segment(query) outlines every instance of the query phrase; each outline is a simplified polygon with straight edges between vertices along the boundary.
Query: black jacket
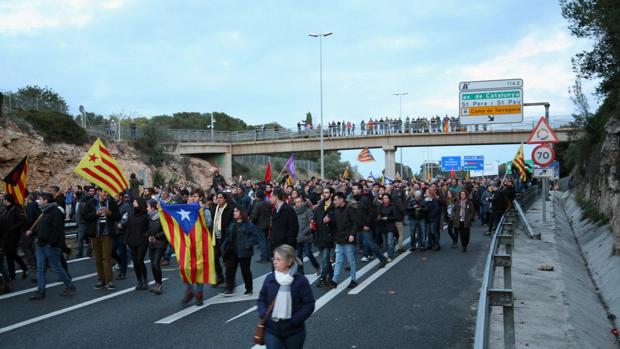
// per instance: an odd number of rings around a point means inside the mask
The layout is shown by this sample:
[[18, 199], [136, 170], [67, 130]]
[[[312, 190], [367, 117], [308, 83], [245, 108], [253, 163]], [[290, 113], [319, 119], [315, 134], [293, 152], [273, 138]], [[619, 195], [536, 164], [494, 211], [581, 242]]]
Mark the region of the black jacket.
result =
[[414, 197], [407, 199], [406, 211], [410, 219], [426, 219], [427, 213], [427, 209], [425, 201], [421, 198], [418, 202]]
[[125, 225], [125, 243], [130, 246], [146, 246], [148, 242], [147, 234], [149, 226], [148, 217], [146, 210], [146, 201], [140, 197], [135, 199], [138, 203], [138, 208], [134, 207], [128, 215], [127, 221]]
[[254, 224], [258, 230], [263, 231], [268, 231], [270, 226], [272, 213], [272, 208], [271, 203], [265, 200], [257, 199], [253, 204], [252, 211], [251, 209], [250, 219]]
[[[318, 248], [334, 248], [336, 229], [336, 224], [334, 216], [334, 206], [332, 202], [326, 210], [324, 207], [324, 201], [320, 200], [314, 210], [314, 218], [313, 218], [317, 225], [317, 230], [315, 234], [314, 242]], [[331, 221], [327, 224], [323, 223], [323, 218], [327, 216]]]
[[[233, 212], [235, 205], [231, 200], [223, 211], [221, 217], [221, 239], [225, 238], [226, 233], [229, 226], [233, 221]], [[211, 207], [212, 228], [211, 226], [210, 232], [215, 233], [216, 212], [218, 205], [215, 205]]]
[[37, 244], [40, 246], [44, 246], [49, 245], [53, 247], [60, 248], [64, 247], [64, 215], [58, 207], [56, 203], [52, 203], [42, 209], [43, 216], [37, 227]]
[[380, 233], [386, 233], [391, 232], [395, 235], [397, 235], [397, 231], [395, 223], [397, 214], [396, 211], [396, 207], [391, 203], [387, 206], [382, 205], [378, 207], [377, 211], [377, 215], [382, 217], [378, 221], [378, 227]]
[[[256, 228], [253, 223], [245, 221], [247, 222], [237, 222], [231, 223], [223, 239], [222, 245], [223, 255], [228, 257], [231, 253], [236, 255], [239, 258], [250, 258], [253, 254], [254, 245], [258, 244], [258, 236]], [[233, 247], [233, 241], [235, 245]]]
[[335, 241], [338, 244], [354, 244], [355, 240], [352, 242], [349, 241], [349, 237], [353, 236], [355, 239], [356, 229], [355, 216], [355, 212], [357, 207], [351, 207], [347, 205], [341, 207], [335, 207], [334, 212], [334, 219], [336, 224]]
[[[99, 217], [97, 214], [97, 200], [92, 198], [87, 200], [83, 207], [82, 220], [86, 226], [86, 232], [88, 237], [97, 237], [97, 226]], [[107, 202], [107, 208], [111, 211], [111, 215], [106, 218], [106, 226], [110, 236], [114, 236], [116, 229], [115, 223], [121, 219], [120, 214], [116, 202], [112, 198], [108, 197]]]
[[168, 243], [160, 220], [158, 212], [152, 212], [149, 214], [147, 214], [148, 218], [148, 222], [147, 237], [154, 237], [156, 241], [148, 243], [150, 248], [162, 248], [166, 247], [167, 243]]
[[359, 231], [363, 230], [363, 227], [366, 226], [370, 228], [376, 223], [377, 214], [375, 205], [373, 203], [373, 197], [369, 194], [364, 194], [354, 198], [357, 202], [357, 213], [358, 217], [357, 221], [359, 226]]
[[7, 207], [6, 210], [5, 222], [6, 236], [6, 241], [20, 241], [22, 231], [26, 229], [25, 224], [25, 216], [23, 210], [20, 206], [14, 204]]
[[286, 244], [295, 247], [296, 245], [297, 237], [299, 229], [297, 216], [293, 208], [284, 202], [278, 211], [274, 211], [272, 218], [270, 240], [272, 250], [281, 245]]

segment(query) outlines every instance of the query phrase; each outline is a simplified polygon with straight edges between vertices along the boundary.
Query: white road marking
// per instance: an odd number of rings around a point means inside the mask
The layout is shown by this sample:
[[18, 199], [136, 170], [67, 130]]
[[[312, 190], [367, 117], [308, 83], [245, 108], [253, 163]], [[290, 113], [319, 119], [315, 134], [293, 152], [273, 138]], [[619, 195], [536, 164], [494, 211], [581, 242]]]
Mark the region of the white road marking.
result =
[[[219, 294], [205, 300], [203, 306], [191, 306], [169, 316], [154, 322], [157, 324], [170, 324], [191, 314], [201, 310], [213, 304], [217, 304], [255, 300], [258, 298], [258, 291], [261, 288], [265, 278], [269, 273], [267, 273], [258, 277], [253, 280], [253, 288], [254, 292], [252, 296], [245, 296], [241, 294], [245, 289], [245, 286], [242, 284], [235, 287], [234, 291], [237, 295], [230, 297], [225, 297]], [[308, 261], [308, 256], [303, 259], [304, 263]], [[313, 255], [316, 257], [320, 253], [316, 251]], [[206, 284], [204, 285], [207, 287], [210, 285]]]
[[[0, 334], [22, 327], [45, 320], [62, 314], [94, 304], [128, 293], [134, 291], [133, 285], [132, 287], [100, 297], [81, 303], [43, 315], [27, 320], [2, 328], [0, 328]], [[167, 280], [167, 278], [163, 278], [162, 282]], [[153, 284], [156, 282], [152, 281], [148, 284]]]
[[403, 259], [411, 253], [410, 251], [406, 251], [396, 258], [390, 263], [389, 263], [383, 268], [378, 270], [366, 279], [355, 288], [348, 292], [348, 294], [353, 295], [357, 294], [364, 290], [368, 286], [378, 278]]
[[[257, 308], [257, 306], [253, 306], [240, 314], [226, 321], [225, 323], [228, 323], [255, 311]], [[305, 274], [305, 275], [309, 282], [311, 284], [318, 279], [319, 275], [318, 277], [316, 274]], [[257, 295], [254, 299], [258, 299], [258, 293]]]
[[[9, 293], [9, 294], [2, 295], [0, 296], [0, 300], [1, 300], [18, 296], [29, 293], [34, 292], [37, 290], [37, 286], [32, 288], [26, 289]], [[73, 282], [89, 278], [97, 275], [97, 273], [91, 273], [93, 274], [89, 274], [78, 277], [72, 279]], [[63, 285], [63, 282], [55, 282], [46, 285], [46, 289], [49, 288], [61, 285]]]

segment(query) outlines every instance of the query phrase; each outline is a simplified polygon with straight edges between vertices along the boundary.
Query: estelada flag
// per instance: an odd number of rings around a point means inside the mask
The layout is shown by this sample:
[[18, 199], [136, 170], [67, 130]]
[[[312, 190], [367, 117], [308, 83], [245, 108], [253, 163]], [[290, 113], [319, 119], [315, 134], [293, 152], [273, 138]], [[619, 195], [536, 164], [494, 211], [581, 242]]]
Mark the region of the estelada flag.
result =
[[349, 175], [349, 170], [348, 166], [347, 166], [344, 171], [342, 177], [342, 178], [347, 179], [349, 178], [350, 174]]
[[98, 138], [74, 170], [74, 172], [90, 182], [100, 187], [108, 193], [113, 196], [122, 192], [128, 188], [128, 183], [126, 178], [121, 169], [101, 140]]
[[375, 161], [374, 157], [373, 157], [368, 148], [363, 148], [359, 154], [358, 155], [357, 160], [361, 162], [368, 162]]
[[271, 167], [270, 160], [268, 160], [265, 174], [264, 181], [267, 185], [271, 180]]
[[512, 164], [516, 169], [519, 174], [520, 180], [523, 182], [525, 182], [527, 178], [525, 164], [523, 149], [523, 143], [521, 143], [521, 144], [513, 160], [512, 159]]
[[198, 203], [190, 204], [167, 204], [161, 200], [159, 211], [159, 215], [163, 230], [175, 253], [179, 266], [179, 270], [181, 277], [185, 283], [198, 284], [215, 284], [216, 276], [215, 277], [214, 243], [208, 230], [204, 216], [203, 210]]
[[12, 169], [2, 181], [2, 187], [6, 194], [10, 195], [14, 198], [16, 203], [23, 207], [27, 191], [26, 187], [28, 164], [28, 157], [26, 156]]

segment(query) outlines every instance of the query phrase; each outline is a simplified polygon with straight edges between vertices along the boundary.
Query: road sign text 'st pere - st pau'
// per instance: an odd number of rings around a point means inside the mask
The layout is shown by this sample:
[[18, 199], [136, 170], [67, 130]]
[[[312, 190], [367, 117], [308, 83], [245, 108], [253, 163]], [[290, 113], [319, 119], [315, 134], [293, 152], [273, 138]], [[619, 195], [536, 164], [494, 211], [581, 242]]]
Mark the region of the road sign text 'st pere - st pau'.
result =
[[460, 123], [465, 125], [478, 124], [517, 123], [523, 121], [523, 79], [507, 79], [505, 80], [471, 81], [463, 82], [459, 83], [459, 111]]

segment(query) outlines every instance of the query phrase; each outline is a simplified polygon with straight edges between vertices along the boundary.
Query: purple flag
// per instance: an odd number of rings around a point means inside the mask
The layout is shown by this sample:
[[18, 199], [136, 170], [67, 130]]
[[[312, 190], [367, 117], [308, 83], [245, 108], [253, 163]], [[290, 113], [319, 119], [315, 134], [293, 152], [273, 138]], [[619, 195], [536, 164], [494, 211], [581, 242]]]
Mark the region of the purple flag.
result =
[[295, 165], [295, 158], [293, 153], [290, 158], [288, 160], [286, 166], [290, 176], [295, 180], [296, 180]]

